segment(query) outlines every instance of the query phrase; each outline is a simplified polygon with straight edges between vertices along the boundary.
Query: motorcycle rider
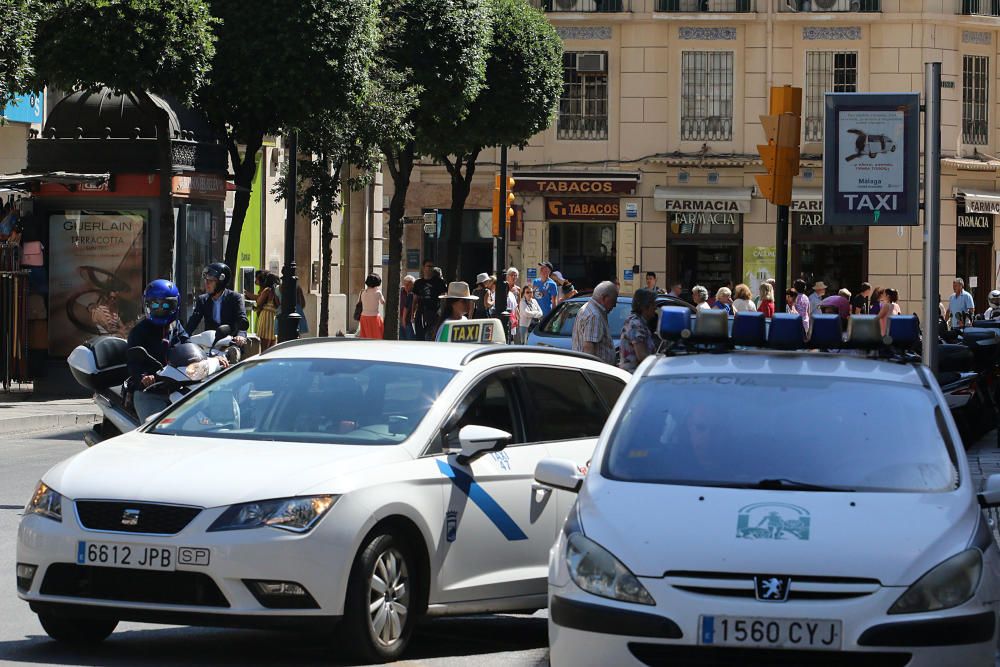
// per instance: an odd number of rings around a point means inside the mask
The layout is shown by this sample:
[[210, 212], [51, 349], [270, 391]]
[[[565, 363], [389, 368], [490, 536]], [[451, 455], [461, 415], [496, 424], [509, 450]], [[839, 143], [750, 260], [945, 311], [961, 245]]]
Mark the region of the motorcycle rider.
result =
[[991, 319], [1000, 319], [1000, 290], [995, 289], [989, 293], [988, 298], [989, 307], [984, 314], [984, 319], [990, 320]]
[[[186, 324], [187, 331], [193, 332], [204, 319], [206, 329], [217, 329], [222, 325], [229, 325], [233, 333], [232, 344], [238, 349], [247, 342], [247, 331], [249, 324], [245, 309], [244, 296], [228, 288], [233, 274], [229, 267], [221, 262], [215, 262], [208, 265], [203, 272], [202, 276], [205, 286], [205, 293], [197, 297], [192, 314]], [[230, 359], [231, 362], [239, 359]]]
[[[143, 295], [146, 318], [134, 326], [128, 337], [128, 348], [141, 347], [161, 365], [166, 363], [167, 353], [171, 347], [188, 341], [188, 334], [178, 320], [180, 293], [172, 281], [157, 279], [149, 283]], [[132, 394], [132, 401], [140, 422], [169, 406], [168, 396], [143, 391], [155, 382], [157, 368], [147, 360], [142, 361], [130, 359], [128, 363], [129, 377], [126, 384], [127, 391]]]

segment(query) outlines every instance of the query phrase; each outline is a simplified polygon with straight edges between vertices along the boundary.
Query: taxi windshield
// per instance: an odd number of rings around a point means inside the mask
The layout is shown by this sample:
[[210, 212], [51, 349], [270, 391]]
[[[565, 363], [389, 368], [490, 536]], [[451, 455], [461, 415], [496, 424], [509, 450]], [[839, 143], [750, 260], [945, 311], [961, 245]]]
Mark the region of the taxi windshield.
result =
[[164, 414], [146, 431], [153, 434], [301, 442], [377, 445], [390, 445], [402, 442], [417, 428], [455, 372], [440, 368], [375, 360], [311, 359], [264, 359], [242, 363]]
[[939, 407], [928, 390], [921, 387], [843, 378], [737, 374], [653, 377], [643, 380], [632, 395], [609, 442], [603, 472], [608, 478], [635, 482], [806, 491], [942, 492], [958, 487], [957, 459]]

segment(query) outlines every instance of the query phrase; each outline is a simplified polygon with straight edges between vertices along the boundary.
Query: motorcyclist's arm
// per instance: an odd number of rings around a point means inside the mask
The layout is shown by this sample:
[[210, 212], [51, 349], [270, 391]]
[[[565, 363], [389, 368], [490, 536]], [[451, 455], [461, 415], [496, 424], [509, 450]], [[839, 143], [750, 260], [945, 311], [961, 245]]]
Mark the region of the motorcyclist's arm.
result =
[[[129, 385], [133, 387], [139, 387], [143, 377], [148, 374], [148, 366], [146, 362], [129, 360], [127, 363], [127, 369], [129, 377]], [[142, 334], [142, 327], [135, 326], [129, 334], [127, 341], [128, 350], [134, 347], [140, 347], [147, 350], [146, 343]]]
[[203, 315], [201, 309], [203, 302], [201, 299], [196, 299], [192, 313], [184, 328], [187, 331], [194, 331], [202, 321]]

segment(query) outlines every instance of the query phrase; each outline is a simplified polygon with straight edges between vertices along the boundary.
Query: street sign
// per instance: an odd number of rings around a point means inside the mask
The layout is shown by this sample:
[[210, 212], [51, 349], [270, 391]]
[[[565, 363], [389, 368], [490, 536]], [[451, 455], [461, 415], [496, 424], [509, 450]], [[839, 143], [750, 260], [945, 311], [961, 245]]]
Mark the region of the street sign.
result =
[[423, 229], [424, 233], [433, 236], [437, 232], [437, 227], [436, 223], [427, 223], [423, 225]]
[[919, 224], [919, 130], [920, 114], [918, 93], [827, 93], [824, 144], [824, 221], [825, 225], [895, 226]]

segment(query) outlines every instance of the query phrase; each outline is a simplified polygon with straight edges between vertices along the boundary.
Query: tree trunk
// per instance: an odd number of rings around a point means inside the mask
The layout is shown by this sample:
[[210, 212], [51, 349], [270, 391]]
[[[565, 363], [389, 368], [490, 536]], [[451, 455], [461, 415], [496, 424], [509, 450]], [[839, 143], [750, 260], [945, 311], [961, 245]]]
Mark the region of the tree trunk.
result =
[[135, 91], [132, 97], [144, 114], [154, 120], [156, 135], [157, 168], [159, 173], [159, 197], [160, 211], [159, 216], [158, 253], [154, 265], [150, 271], [151, 277], [174, 280], [174, 262], [175, 224], [171, 191], [173, 163], [172, 158], [172, 142], [169, 132], [169, 118], [167, 112], [156, 104], [146, 91]]
[[242, 230], [251, 197], [253, 184], [257, 166], [256, 157], [263, 142], [263, 133], [253, 133], [246, 146], [243, 156], [241, 157], [234, 137], [230, 136], [227, 140], [228, 147], [234, 171], [236, 190], [234, 194], [234, 206], [225, 253], [225, 262], [234, 272], [238, 271], [239, 256], [238, 256]]
[[[449, 217], [449, 228], [445, 259], [446, 273], [446, 280], [461, 280], [461, 254], [463, 222], [465, 207], [470, 191], [479, 151], [478, 150], [466, 155], [458, 155], [453, 164], [444, 159], [451, 178], [451, 188], [452, 196]], [[472, 267], [477, 274], [481, 267]], [[484, 267], [488, 273], [492, 267]]]
[[405, 205], [415, 154], [415, 144], [411, 141], [401, 148], [397, 156], [394, 150], [384, 150], [388, 167], [394, 181], [394, 191], [390, 204], [389, 235], [389, 257], [388, 274], [385, 281], [385, 320], [384, 339], [396, 340], [399, 334], [399, 293], [403, 238], [403, 220], [405, 213]]

